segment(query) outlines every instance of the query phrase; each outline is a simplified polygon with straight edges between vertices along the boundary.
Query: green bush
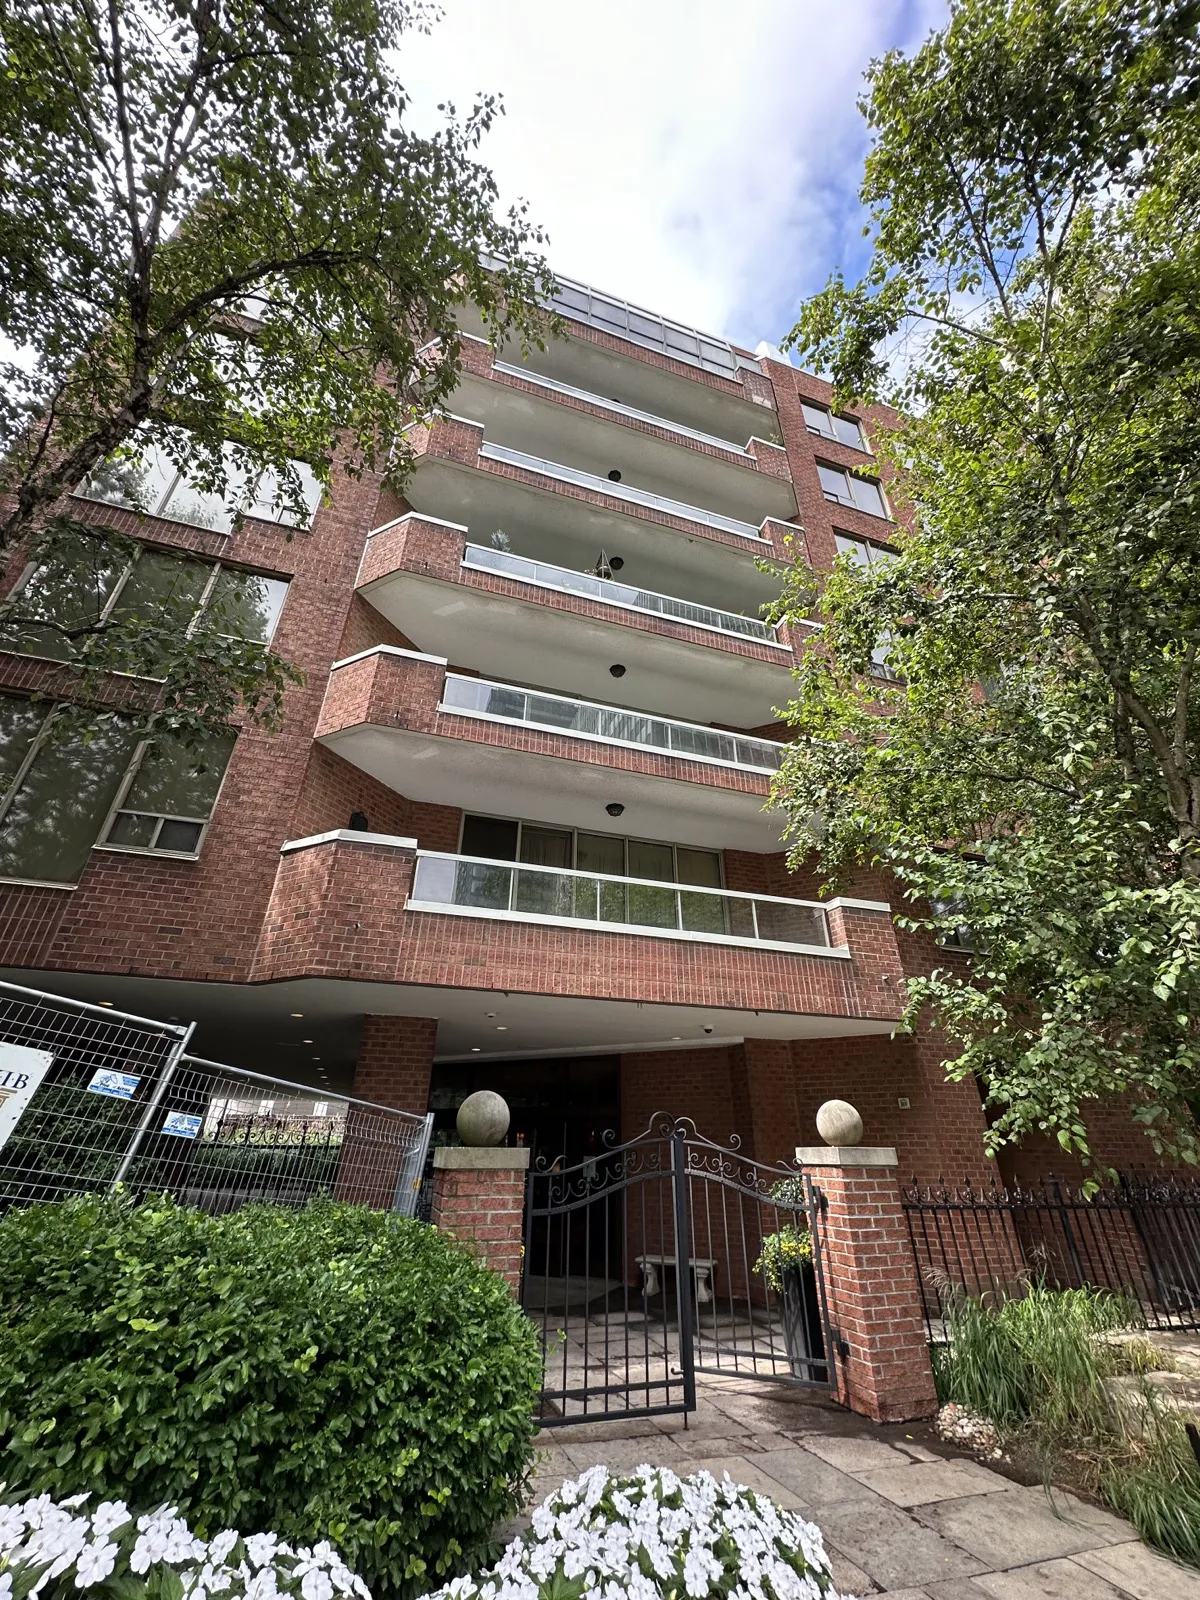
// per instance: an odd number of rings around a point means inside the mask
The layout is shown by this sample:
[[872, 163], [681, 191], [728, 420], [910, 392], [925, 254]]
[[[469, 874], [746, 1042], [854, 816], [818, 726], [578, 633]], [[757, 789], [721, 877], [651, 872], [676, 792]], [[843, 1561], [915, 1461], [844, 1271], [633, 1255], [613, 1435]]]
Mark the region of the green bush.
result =
[[439, 1232], [420, 1223], [322, 1199], [300, 1212], [258, 1205], [218, 1218], [157, 1198], [137, 1206], [119, 1198], [86, 1196], [11, 1213], [0, 1221], [0, 1319], [6, 1328], [0, 1375], [0, 1480], [25, 1493], [121, 1495], [138, 1509], [176, 1504], [203, 1538], [227, 1526], [305, 1541], [328, 1537], [362, 1577], [404, 1594], [465, 1566], [518, 1504], [529, 1472], [541, 1364], [536, 1334], [502, 1282]]

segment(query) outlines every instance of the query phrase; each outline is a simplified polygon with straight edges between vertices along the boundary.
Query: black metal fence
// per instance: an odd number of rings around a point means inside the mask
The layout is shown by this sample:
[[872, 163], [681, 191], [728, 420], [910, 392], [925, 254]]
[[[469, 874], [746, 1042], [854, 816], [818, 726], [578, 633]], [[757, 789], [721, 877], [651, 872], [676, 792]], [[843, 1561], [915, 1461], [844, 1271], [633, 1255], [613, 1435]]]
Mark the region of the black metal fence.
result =
[[1090, 1196], [1077, 1184], [1051, 1178], [1035, 1186], [1009, 1189], [912, 1185], [904, 1191], [904, 1210], [923, 1293], [925, 1317], [931, 1340], [940, 1341], [947, 1295], [956, 1291], [993, 1298], [1018, 1295], [1033, 1277], [1059, 1288], [1092, 1287], [1127, 1296], [1137, 1302], [1148, 1327], [1163, 1329], [1200, 1329], [1200, 1180], [1186, 1176], [1127, 1174]]

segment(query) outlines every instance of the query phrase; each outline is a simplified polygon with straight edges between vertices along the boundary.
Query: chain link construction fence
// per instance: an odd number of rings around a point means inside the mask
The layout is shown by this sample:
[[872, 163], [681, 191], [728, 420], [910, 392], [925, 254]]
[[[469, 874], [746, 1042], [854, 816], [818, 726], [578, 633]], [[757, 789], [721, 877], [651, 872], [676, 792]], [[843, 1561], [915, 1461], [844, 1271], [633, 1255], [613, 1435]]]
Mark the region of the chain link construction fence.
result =
[[214, 1213], [258, 1201], [299, 1207], [320, 1192], [404, 1215], [416, 1214], [433, 1119], [187, 1055], [192, 1025], [168, 1024], [0, 982], [0, 1208], [125, 1186], [134, 1193], [163, 1192]]

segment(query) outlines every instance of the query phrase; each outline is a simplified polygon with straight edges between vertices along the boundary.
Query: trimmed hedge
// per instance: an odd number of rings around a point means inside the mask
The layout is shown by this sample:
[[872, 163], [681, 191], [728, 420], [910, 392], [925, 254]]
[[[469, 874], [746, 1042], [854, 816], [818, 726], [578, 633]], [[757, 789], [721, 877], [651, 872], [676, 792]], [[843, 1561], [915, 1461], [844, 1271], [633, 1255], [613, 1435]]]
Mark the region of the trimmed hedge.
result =
[[229, 1526], [298, 1540], [331, 1539], [361, 1576], [408, 1594], [466, 1566], [520, 1501], [533, 1457], [534, 1413], [541, 1377], [538, 1337], [502, 1282], [434, 1228], [322, 1198], [300, 1212], [258, 1205], [216, 1218], [157, 1197], [137, 1206], [119, 1197], [86, 1196], [10, 1213], [0, 1221], [0, 1317], [5, 1329], [0, 1378], [0, 1480], [21, 1493], [120, 1495], [137, 1509], [175, 1504], [203, 1538]]

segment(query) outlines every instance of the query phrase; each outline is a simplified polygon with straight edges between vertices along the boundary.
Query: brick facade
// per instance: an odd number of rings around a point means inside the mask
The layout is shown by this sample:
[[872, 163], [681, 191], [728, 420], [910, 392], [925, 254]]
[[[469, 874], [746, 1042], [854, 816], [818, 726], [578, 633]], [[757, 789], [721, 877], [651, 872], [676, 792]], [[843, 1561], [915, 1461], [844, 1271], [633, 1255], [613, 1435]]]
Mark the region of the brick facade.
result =
[[[81, 501], [76, 511], [154, 544], [288, 581], [273, 647], [306, 675], [287, 690], [281, 731], [242, 728], [199, 860], [96, 850], [72, 889], [0, 882], [0, 965], [34, 986], [101, 978], [150, 981], [130, 1008], [187, 1014], [177, 985], [254, 985], [268, 1007], [275, 983], [317, 983], [353, 1014], [359, 1061], [340, 1064], [361, 1094], [388, 1105], [423, 1111], [441, 1021], [471, 993], [579, 1000], [602, 1027], [604, 1002], [646, 1007], [648, 1049], [627, 1050], [620, 1064], [622, 1133], [630, 1137], [659, 1109], [691, 1116], [700, 1132], [722, 1142], [735, 1132], [755, 1159], [777, 1163], [811, 1138], [817, 1105], [835, 1094], [860, 1106], [871, 1142], [895, 1144], [905, 1177], [987, 1180], [994, 1168], [982, 1151], [983, 1113], [973, 1084], [946, 1085], [936, 1037], [890, 1038], [903, 1009], [903, 980], [946, 953], [894, 928], [886, 912], [849, 905], [829, 911], [830, 937], [850, 958], [407, 910], [415, 857], [384, 839], [410, 839], [422, 850], [457, 852], [463, 811], [495, 811], [484, 758], [528, 759], [551, 798], [621, 776], [675, 787], [679, 812], [738, 806], [759, 825], [769, 779], [752, 771], [437, 710], [449, 664], [425, 658], [371, 602], [373, 587], [407, 574], [437, 581], [449, 609], [466, 590], [523, 602], [533, 631], [541, 608], [654, 636], [656, 649], [680, 649], [681, 675], [702, 650], [723, 664], [779, 665], [783, 703], [789, 650], [462, 568], [465, 541], [486, 542], [490, 527], [462, 528], [420, 513], [369, 475], [337, 478], [311, 529], [294, 532], [250, 518], [229, 535]], [[742, 454], [496, 370], [488, 346], [465, 339], [467, 370], [521, 407], [529, 395], [639, 435], [639, 448], [661, 444], [684, 504], [703, 504], [686, 482], [689, 461], [775, 496], [790, 483], [798, 504], [795, 517], [766, 516], [755, 539], [479, 454], [487, 428], [460, 416], [441, 417], [409, 433], [416, 457], [414, 499], [430, 473], [486, 488], [488, 475], [539, 497], [562, 521], [582, 512], [616, 518], [661, 549], [708, 541], [722, 560], [798, 557], [819, 573], [833, 563], [837, 531], [880, 540], [891, 524], [825, 500], [815, 466], [861, 467], [870, 457], [807, 431], [800, 403], [830, 404], [829, 385], [770, 359], [721, 377], [583, 324], [571, 325], [572, 341], [737, 410], [753, 437]], [[478, 751], [481, 777], [446, 804], [416, 799], [327, 745], [360, 731], [427, 740], [421, 759]], [[735, 891], [814, 900], [821, 887], [812, 867], [789, 872], [783, 852], [724, 849], [724, 886]], [[65, 682], [61, 666], [0, 654], [0, 692], [53, 692]], [[1151, 1149], [1121, 1111], [1098, 1117], [1106, 1159], [1149, 1161]], [[704, 1007], [738, 1015], [714, 1048], [695, 1041]], [[580, 1029], [550, 1043], [562, 1052], [622, 1047]], [[282, 853], [285, 844], [348, 828], [353, 816], [368, 833]], [[886, 904], [891, 886], [867, 873], [846, 894]], [[287, 1075], [286, 1059], [260, 1055], [242, 1064]], [[25, 569], [18, 552], [0, 580], [1, 597]], [[755, 1015], [795, 1019], [768, 1039]], [[888, 426], [885, 412], [866, 411], [866, 431]], [[687, 1027], [663, 1019], [664, 1006], [688, 1013]], [[777, 723], [739, 731], [781, 738]], [[554, 684], [551, 657], [540, 680]]]

